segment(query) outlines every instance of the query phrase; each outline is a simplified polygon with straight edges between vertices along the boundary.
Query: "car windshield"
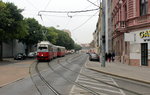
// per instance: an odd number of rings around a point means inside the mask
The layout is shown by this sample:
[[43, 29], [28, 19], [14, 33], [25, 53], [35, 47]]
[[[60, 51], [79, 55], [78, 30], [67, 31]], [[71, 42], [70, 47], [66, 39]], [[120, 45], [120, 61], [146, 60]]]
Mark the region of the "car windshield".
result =
[[17, 56], [22, 56], [24, 54], [19, 54], [21, 53], [17, 54]]
[[34, 54], [34, 52], [30, 52], [29, 54]]

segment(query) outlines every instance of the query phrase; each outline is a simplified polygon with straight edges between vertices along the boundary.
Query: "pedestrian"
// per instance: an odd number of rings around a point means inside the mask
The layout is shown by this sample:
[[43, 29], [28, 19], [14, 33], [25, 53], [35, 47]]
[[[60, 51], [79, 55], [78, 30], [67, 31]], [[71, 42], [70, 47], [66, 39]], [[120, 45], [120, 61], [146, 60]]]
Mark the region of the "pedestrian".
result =
[[116, 53], [112, 52], [112, 62], [114, 62], [115, 58], [115, 54]]
[[109, 51], [108, 56], [108, 62], [111, 62], [111, 53]]

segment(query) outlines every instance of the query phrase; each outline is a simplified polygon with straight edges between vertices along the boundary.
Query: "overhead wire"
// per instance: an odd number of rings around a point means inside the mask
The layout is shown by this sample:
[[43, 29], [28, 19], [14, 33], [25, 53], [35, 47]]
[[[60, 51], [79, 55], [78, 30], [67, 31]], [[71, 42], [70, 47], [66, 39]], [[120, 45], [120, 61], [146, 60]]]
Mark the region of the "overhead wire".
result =
[[[69, 15], [70, 13], [77, 13], [74, 16], [78, 14], [78, 13], [91, 12], [91, 11], [96, 11], [96, 10], [99, 10], [99, 6], [97, 6], [98, 8], [95, 9], [89, 9], [89, 10], [80, 10], [80, 11], [45, 11], [45, 10], [39, 11], [38, 14], [39, 16], [46, 15], [42, 13], [67, 13], [67, 16], [71, 18], [70, 19], [67, 24], [68, 26], [69, 22], [73, 16]], [[89, 18], [83, 23], [82, 24], [75, 28], [72, 31], [74, 31], [80, 28], [80, 27], [82, 27], [83, 25], [86, 24], [91, 18], [94, 17], [98, 11], [95, 14], [89, 17]], [[47, 6], [50, 5], [48, 4], [46, 5], [45, 9], [47, 8]], [[55, 16], [55, 17], [63, 17], [63, 16]], [[49, 1], [50, 4], [51, 0]], [[91, 3], [94, 4], [94, 3]], [[42, 19], [42, 17], [41, 18]], [[89, 0], [88, 0], [89, 1]], [[97, 1], [96, 1], [97, 2]], [[96, 5], [95, 5], [96, 6]], [[49, 15], [50, 16], [50, 15]], [[51, 15], [52, 16], [52, 15]]]
[[37, 10], [38, 10], [38, 8], [34, 6], [35, 5], [28, 0], [25, 0], [27, 3], [31, 5], [31, 6]]
[[[68, 21], [66, 26], [64, 27], [66, 28], [70, 22], [72, 17], [77, 16], [79, 14], [77, 13], [73, 15], [72, 16], [69, 21]], [[83, 9], [86, 9], [92, 5], [90, 5], [85, 8]], [[94, 3], [98, 1], [96, 0], [96, 1]]]
[[77, 27], [72, 30], [73, 31], [74, 31], [81, 27], [85, 24], [98, 13], [100, 11], [95, 12], [97, 13], [93, 13], [95, 14], [90, 17], [83, 23]]
[[52, 0], [48, 0], [48, 2], [44, 9], [45, 11]]
[[[66, 28], [70, 21], [71, 21], [71, 17], [66, 26]], [[83, 9], [86, 9], [91, 6], [92, 4]], [[78, 13], [76, 13], [75, 15], [71, 16], [73, 17], [78, 15]], [[77, 42], [79, 42], [76, 38], [76, 37], [73, 38], [75, 39]], [[96, 0], [94, 3], [96, 3], [98, 0]], [[80, 28], [79, 25], [78, 28]], [[74, 32], [72, 32], [74, 34]], [[82, 26], [83, 26], [84, 24]], [[86, 21], [85, 21], [86, 22]], [[81, 25], [80, 25], [81, 26]], [[77, 27], [76, 28], [77, 28]], [[74, 28], [75, 29], [75, 28]], [[74, 31], [75, 31], [75, 30]]]
[[101, 7], [97, 5], [89, 0], [86, 0], [95, 6], [97, 6], [99, 8]]
[[[87, 20], [77, 27], [72, 30], [71, 30], [74, 35], [75, 35], [73, 31], [74, 31], [80, 28], [81, 27], [85, 24], [91, 19], [98, 13], [98, 10], [95, 14], [94, 12], [94, 15], [93, 15], [87, 19]], [[76, 42], [80, 43], [82, 42], [80, 42], [75, 38], [77, 37], [72, 37], [74, 38]]]
[[[83, 9], [85, 9], [89, 8], [89, 7], [93, 4], [90, 5]], [[79, 13], [77, 13], [73, 16], [75, 16]], [[94, 3], [97, 2], [96, 0]]]
[[[39, 10], [33, 3], [28, 0], [24, 0], [36, 10], [39, 11]], [[34, 17], [33, 18], [38, 15], [36, 14], [32, 16]], [[23, 0], [21, 0], [23, 1], [25, 1]]]
[[80, 13], [93, 11], [99, 10], [99, 8], [94, 9], [85, 10], [75, 11], [40, 11], [39, 10], [38, 15], [43, 12], [52, 13]]

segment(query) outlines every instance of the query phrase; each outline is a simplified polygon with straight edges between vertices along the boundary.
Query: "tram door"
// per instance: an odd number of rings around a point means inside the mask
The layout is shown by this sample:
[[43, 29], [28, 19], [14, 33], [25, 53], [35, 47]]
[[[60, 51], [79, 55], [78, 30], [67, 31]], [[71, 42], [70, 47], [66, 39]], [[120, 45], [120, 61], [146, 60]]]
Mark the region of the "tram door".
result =
[[148, 43], [141, 43], [141, 65], [144, 66], [148, 66]]

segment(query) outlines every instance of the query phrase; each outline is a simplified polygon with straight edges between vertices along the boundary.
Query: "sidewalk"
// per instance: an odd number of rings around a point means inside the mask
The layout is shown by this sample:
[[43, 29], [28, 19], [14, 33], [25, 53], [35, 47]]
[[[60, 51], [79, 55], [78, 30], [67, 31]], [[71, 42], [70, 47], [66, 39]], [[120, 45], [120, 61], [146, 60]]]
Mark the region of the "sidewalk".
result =
[[135, 66], [131, 66], [126, 64], [116, 63], [106, 63], [106, 67], [101, 67], [101, 63], [97, 62], [89, 61], [87, 61], [86, 66], [85, 64], [86, 68], [90, 69], [103, 73], [119, 77], [124, 78], [125, 78], [141, 82], [145, 83], [150, 84], [150, 68], [146, 67]]
[[25, 77], [29, 75], [29, 68], [30, 64], [31, 64], [35, 61], [34, 59], [26, 60], [19, 60], [17, 61], [10, 58], [6, 59], [3, 60], [5, 61], [0, 61], [0, 87], [4, 86], [8, 84], [24, 78]]

